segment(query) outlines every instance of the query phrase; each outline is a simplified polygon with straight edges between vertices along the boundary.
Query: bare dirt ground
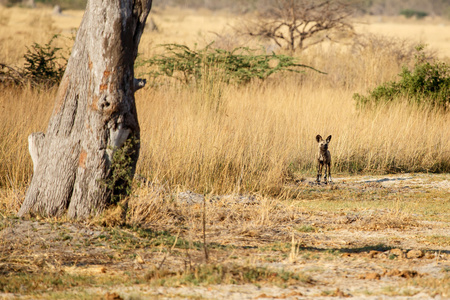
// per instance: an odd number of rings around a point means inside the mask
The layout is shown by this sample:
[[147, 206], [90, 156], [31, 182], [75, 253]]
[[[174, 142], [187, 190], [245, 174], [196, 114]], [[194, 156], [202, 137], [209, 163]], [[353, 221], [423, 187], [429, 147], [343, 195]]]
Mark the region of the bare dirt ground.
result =
[[185, 191], [164, 200], [146, 199], [158, 202], [161, 208], [153, 210], [145, 226], [123, 226], [107, 227], [95, 222], [81, 224], [56, 220], [20, 219], [0, 215], [0, 299], [48, 299], [325, 299], [349, 297], [356, 299], [450, 299], [450, 175], [407, 174], [403, 175], [337, 177], [332, 185], [315, 184], [312, 179], [303, 179], [286, 186], [286, 194], [295, 200], [277, 200], [252, 196], [210, 197], [203, 206], [203, 196]]

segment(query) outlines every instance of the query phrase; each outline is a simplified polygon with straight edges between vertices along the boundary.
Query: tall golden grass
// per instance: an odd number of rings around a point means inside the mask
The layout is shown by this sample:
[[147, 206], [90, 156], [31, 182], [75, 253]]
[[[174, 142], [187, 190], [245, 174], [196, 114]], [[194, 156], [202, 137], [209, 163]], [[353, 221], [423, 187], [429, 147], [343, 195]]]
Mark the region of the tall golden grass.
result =
[[[333, 159], [332, 173], [356, 172], [450, 171], [450, 115], [427, 107], [417, 107], [402, 103], [379, 107], [369, 111], [358, 110], [352, 97], [354, 92], [362, 92], [384, 81], [393, 80], [403, 64], [411, 62], [407, 58], [394, 56], [399, 47], [391, 44], [390, 49], [381, 51], [367, 46], [360, 50], [347, 46], [325, 46], [312, 49], [300, 55], [302, 62], [329, 73], [325, 75], [311, 72], [301, 75], [284, 74], [275, 76], [265, 82], [256, 81], [244, 86], [225, 85], [219, 78], [206, 77], [197, 86], [182, 86], [170, 83], [156, 88], [149, 87], [139, 91], [136, 96], [141, 128], [141, 151], [137, 172], [151, 181], [201, 192], [267, 192], [282, 186], [290, 176], [312, 176], [315, 168], [316, 134], [333, 135], [330, 147]], [[55, 90], [39, 90], [29, 87], [17, 88], [2, 88], [0, 95], [1, 118], [0, 123], [0, 187], [25, 187], [33, 173], [27, 147], [27, 136], [33, 131], [45, 131], [52, 107]], [[151, 55], [150, 38], [160, 33], [148, 33], [143, 40], [143, 55]], [[10, 59], [8, 50], [1, 47], [0, 57], [8, 62], [21, 60], [16, 57]], [[34, 42], [30, 36], [28, 43]]]
[[27, 137], [32, 132], [41, 131], [45, 131], [48, 120], [52, 109], [53, 101], [54, 91], [50, 90], [42, 91], [34, 89], [30, 87], [16, 88], [6, 88], [2, 87], [0, 94], [0, 104], [1, 110], [0, 125], [2, 129], [0, 132], [0, 186], [6, 186], [12, 188], [17, 187], [21, 187], [27, 183], [32, 173], [33, 168], [28, 151]]
[[413, 107], [405, 103], [381, 107], [371, 111], [360, 111], [356, 109], [351, 90], [310, 84], [299, 85], [295, 78], [284, 77], [267, 84], [254, 83], [245, 87], [224, 87], [221, 96], [221, 111], [211, 110], [205, 103], [203, 91], [195, 89], [165, 89], [139, 94], [137, 102], [142, 130], [142, 150], [138, 171], [152, 180], [162, 180], [172, 184], [182, 185], [202, 191], [213, 191], [229, 192], [245, 190], [250, 191], [270, 189], [283, 183], [289, 173], [299, 171], [309, 174], [314, 173], [317, 148], [315, 134], [332, 135], [331, 147], [334, 172], [448, 171], [450, 165], [449, 134], [444, 128], [450, 128], [450, 119], [447, 114], [422, 107]]

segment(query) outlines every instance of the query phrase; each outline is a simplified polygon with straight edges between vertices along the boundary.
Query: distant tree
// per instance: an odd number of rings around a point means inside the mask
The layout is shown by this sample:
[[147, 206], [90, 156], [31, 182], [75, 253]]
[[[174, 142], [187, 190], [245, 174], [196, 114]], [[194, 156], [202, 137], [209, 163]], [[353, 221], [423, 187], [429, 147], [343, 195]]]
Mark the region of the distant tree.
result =
[[334, 33], [353, 32], [353, 27], [349, 21], [349, 17], [353, 14], [353, 8], [349, 1], [327, 0], [275, 0], [269, 2], [257, 13], [255, 18], [249, 20], [244, 22], [242, 27], [237, 28], [238, 32], [250, 36], [270, 39], [280, 47], [293, 51], [297, 49], [304, 49], [310, 46], [321, 42], [327, 39], [333, 39]]

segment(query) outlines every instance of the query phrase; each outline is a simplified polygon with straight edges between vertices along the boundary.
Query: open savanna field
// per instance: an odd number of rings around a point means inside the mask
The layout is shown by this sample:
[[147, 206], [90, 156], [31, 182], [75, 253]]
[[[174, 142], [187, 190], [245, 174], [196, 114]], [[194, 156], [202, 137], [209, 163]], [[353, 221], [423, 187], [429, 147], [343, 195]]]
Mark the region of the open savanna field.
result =
[[[345, 36], [339, 44], [324, 43], [294, 54], [302, 63], [324, 72], [278, 73], [263, 81], [255, 79], [244, 85], [228, 84], [218, 74], [209, 74], [189, 86], [168, 78], [149, 79], [145, 60], [162, 51], [160, 44], [173, 43], [202, 48], [214, 41], [213, 47], [230, 50], [244, 45], [257, 49], [273, 48], [270, 42], [237, 36], [233, 30], [246, 17], [219, 12], [156, 8], [150, 13], [159, 30], [146, 30], [141, 40], [136, 75], [148, 79], [147, 86], [135, 93], [141, 132], [141, 150], [132, 194], [118, 206], [89, 221], [75, 222], [64, 218], [16, 217], [32, 175], [33, 168], [26, 139], [31, 132], [45, 131], [52, 111], [57, 88], [38, 88], [30, 85], [0, 86], [0, 260], [0, 298], [11, 299], [236, 299], [300, 299], [346, 297], [377, 299], [396, 297], [403, 299], [447, 299], [450, 292], [450, 113], [430, 106], [410, 104], [407, 100], [366, 108], [357, 107], [353, 93], [365, 93], [384, 82], [396, 80], [403, 66], [414, 66], [415, 44], [428, 43], [425, 53], [447, 63], [450, 59], [450, 22], [443, 19], [408, 20], [401, 18], [362, 17], [353, 21], [357, 35]], [[0, 7], [0, 63], [19, 69], [24, 65], [23, 55], [33, 43], [44, 45], [57, 33], [56, 44], [67, 57], [83, 11], [64, 11], [62, 15], [52, 15], [50, 8], [29, 9]], [[315, 184], [316, 170], [317, 134], [332, 135], [330, 144], [333, 184]]]

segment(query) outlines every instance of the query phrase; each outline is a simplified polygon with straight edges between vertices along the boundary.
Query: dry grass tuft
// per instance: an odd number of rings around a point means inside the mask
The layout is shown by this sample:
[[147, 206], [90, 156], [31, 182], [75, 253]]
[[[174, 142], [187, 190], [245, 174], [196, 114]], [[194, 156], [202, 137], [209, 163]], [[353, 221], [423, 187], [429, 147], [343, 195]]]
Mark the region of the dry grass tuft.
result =
[[162, 188], [141, 188], [137, 190], [136, 196], [130, 197], [128, 204], [129, 212], [127, 218], [127, 222], [132, 225], [147, 224], [156, 224], [160, 221], [163, 216], [167, 216], [169, 208], [164, 203], [164, 197], [165, 193]]

